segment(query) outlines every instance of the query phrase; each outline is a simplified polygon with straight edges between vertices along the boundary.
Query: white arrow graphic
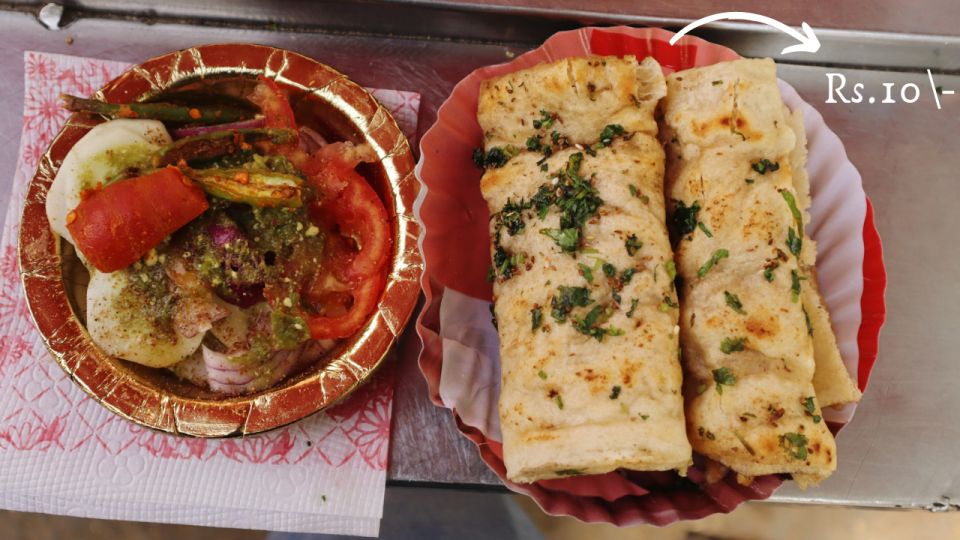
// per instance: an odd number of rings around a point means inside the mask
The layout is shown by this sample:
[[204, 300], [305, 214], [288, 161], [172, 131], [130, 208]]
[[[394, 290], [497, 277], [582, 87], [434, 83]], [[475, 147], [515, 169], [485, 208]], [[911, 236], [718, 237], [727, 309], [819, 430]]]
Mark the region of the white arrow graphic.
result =
[[819, 40], [814, 33], [812, 28], [804, 21], [801, 25], [802, 33], [772, 18], [765, 16], [748, 12], [722, 12], [702, 18], [689, 24], [677, 33], [670, 41], [670, 45], [675, 45], [680, 38], [697, 27], [720, 20], [745, 20], [765, 24], [777, 29], [791, 36], [801, 43], [784, 48], [780, 54], [786, 55], [795, 52], [807, 52], [814, 53], [819, 50], [820, 46]]

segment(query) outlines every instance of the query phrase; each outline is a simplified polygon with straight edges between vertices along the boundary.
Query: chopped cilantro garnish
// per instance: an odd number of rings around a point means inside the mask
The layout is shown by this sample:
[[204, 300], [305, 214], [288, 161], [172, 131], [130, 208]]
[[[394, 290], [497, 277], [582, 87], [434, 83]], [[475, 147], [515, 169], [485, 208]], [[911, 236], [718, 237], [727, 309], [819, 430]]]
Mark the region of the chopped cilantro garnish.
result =
[[745, 178], [745, 183], [750, 184], [752, 184], [756, 181], [753, 179], [749, 178]]
[[712, 233], [702, 221], [701, 221], [697, 223], [698, 228], [709, 238], [710, 238], [714, 237]]
[[793, 194], [785, 189], [779, 191], [782, 196], [788, 205], [797, 225], [798, 234], [801, 238], [803, 235], [803, 226], [802, 215], [797, 205]]
[[616, 273], [616, 268], [611, 264], [606, 262], [602, 264], [602, 271], [606, 277], [614, 277]]
[[585, 279], [588, 283], [593, 283], [593, 276], [592, 269], [588, 266], [582, 263], [578, 263], [578, 266]]
[[786, 244], [790, 252], [795, 256], [799, 257], [800, 253], [802, 249], [802, 237], [798, 236], [792, 227], [788, 229], [788, 236]]
[[816, 410], [813, 396], [810, 396], [802, 400], [802, 402], [806, 415], [811, 417], [814, 423], [820, 423], [822, 419], [821, 415], [816, 415]]
[[678, 238], [690, 233], [696, 228], [697, 220], [697, 215], [701, 208], [698, 201], [694, 201], [688, 208], [683, 201], [676, 201], [675, 209], [670, 221], [671, 227], [674, 233]]
[[623, 331], [613, 327], [604, 328], [599, 326], [610, 314], [609, 308], [597, 304], [584, 318], [574, 317], [574, 328], [579, 332], [601, 341], [605, 335], [622, 335]]
[[666, 312], [672, 309], [678, 308], [680, 306], [669, 296], [664, 296], [660, 305], [658, 309], [662, 312]]
[[519, 233], [524, 228], [525, 224], [523, 218], [522, 212], [530, 207], [529, 203], [525, 203], [522, 198], [518, 203], [514, 203], [512, 200], [508, 199], [501, 211], [495, 216], [498, 221], [498, 225], [501, 225], [506, 228], [508, 233], [513, 236]]
[[493, 272], [494, 278], [499, 277], [507, 279], [511, 278], [517, 269], [525, 263], [526, 257], [524, 253], [511, 254], [499, 245], [496, 246], [493, 258]]
[[800, 281], [806, 279], [805, 277], [801, 277], [797, 271], [794, 268], [791, 272], [791, 298], [792, 302], [796, 303], [799, 299], [801, 291], [801, 286]]
[[502, 167], [513, 157], [519, 153], [519, 149], [511, 145], [508, 145], [503, 148], [497, 147], [491, 148], [485, 155], [481, 149], [475, 149], [473, 156], [475, 164], [481, 164], [482, 168], [498, 168]]
[[559, 145], [560, 143], [560, 133], [557, 131], [552, 131], [551, 136], [551, 141], [553, 145]]
[[620, 124], [609, 124], [601, 132], [599, 139], [600, 139], [600, 144], [604, 146], [609, 146], [615, 137], [625, 134], [625, 130]]
[[555, 401], [558, 407], [558, 408], [562, 410], [564, 408], [564, 404], [562, 398], [558, 393], [555, 397]]
[[675, 262], [673, 260], [669, 260], [665, 262], [665, 267], [667, 275], [672, 282], [675, 279], [677, 274]]
[[538, 377], [544, 380], [548, 379], [547, 378], [547, 373], [543, 370], [542, 369], [538, 371]]
[[567, 317], [574, 307], [584, 307], [591, 303], [590, 292], [586, 287], [578, 287], [560, 286], [557, 293], [553, 297], [551, 301], [551, 315], [556, 321], [562, 322], [566, 321]]
[[712, 81], [712, 83], [713, 86], [719, 86], [723, 84], [723, 81], [721, 80], [716, 80]]
[[633, 276], [636, 272], [636, 268], [629, 268], [624, 270], [621, 274], [620, 279], [621, 284], [626, 285], [631, 281]]
[[549, 237], [565, 252], [575, 252], [579, 243], [580, 233], [579, 229], [570, 228], [564, 229], [541, 229], [540, 232]]
[[716, 386], [716, 390], [719, 394], [723, 394], [723, 386], [733, 386], [736, 384], [737, 380], [735, 376], [729, 368], [725, 367], [723, 367], [712, 370], [713, 378]]
[[619, 386], [613, 386], [611, 392], [610, 396], [609, 396], [611, 400], [614, 400], [618, 398], [621, 392], [621, 387]]
[[772, 260], [772, 262], [768, 263], [764, 266], [763, 275], [768, 282], [772, 282], [774, 280], [774, 276], [773, 272], [780, 264]]
[[767, 159], [764, 159], [752, 164], [751, 168], [758, 173], [762, 175], [766, 174], [766, 172], [773, 172], [778, 171], [780, 167], [778, 162], [772, 162]]
[[807, 449], [808, 439], [802, 434], [790, 432], [779, 436], [779, 441], [781, 448], [785, 449], [792, 457], [798, 460], [805, 460], [807, 457]]
[[729, 257], [729, 252], [725, 249], [717, 249], [712, 255], [711, 258], [704, 263], [698, 270], [698, 275], [701, 279], [722, 259]]
[[723, 353], [728, 354], [735, 352], [743, 351], [745, 349], [746, 337], [727, 337], [722, 340], [720, 349]]
[[642, 241], [639, 240], [635, 234], [630, 234], [625, 241], [625, 245], [628, 255], [633, 256], [641, 249], [643, 245]]
[[724, 291], [725, 300], [727, 305], [736, 312], [740, 314], [745, 314], [742, 304], [737, 295], [735, 295], [727, 291]]
[[542, 310], [539, 306], [535, 308], [531, 309], [531, 314], [532, 332], [540, 328], [542, 324]]
[[632, 299], [630, 308], [626, 313], [626, 317], [631, 318], [633, 315], [638, 305], [639, 300], [635, 298], [636, 299]]
[[531, 151], [540, 151], [542, 144], [539, 136], [533, 135], [527, 139], [526, 144], [526, 148]]
[[536, 194], [531, 198], [530, 203], [532, 207], [536, 209], [539, 218], [544, 219], [549, 211], [549, 207], [554, 203], [555, 197], [553, 188], [550, 186], [545, 184], [540, 186]]
[[638, 191], [638, 189], [633, 184], [629, 184], [628, 187], [630, 193], [632, 197], [637, 197]]
[[808, 313], [804, 307], [803, 310], [808, 335], [812, 337], [813, 335], [813, 329], [811, 321]]
[[540, 110], [541, 119], [533, 120], [533, 127], [538, 130], [542, 128], [545, 129], [549, 129], [553, 125], [556, 118], [556, 115], [545, 110]]

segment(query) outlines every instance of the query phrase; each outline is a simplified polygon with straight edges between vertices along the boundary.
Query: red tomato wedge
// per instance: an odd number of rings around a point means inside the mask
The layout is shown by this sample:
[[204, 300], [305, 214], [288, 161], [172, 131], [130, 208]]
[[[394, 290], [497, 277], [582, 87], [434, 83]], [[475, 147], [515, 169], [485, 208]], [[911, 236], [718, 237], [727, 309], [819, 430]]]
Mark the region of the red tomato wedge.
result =
[[[344, 313], [333, 316], [317, 315], [307, 317], [308, 328], [313, 339], [337, 339], [351, 336], [361, 328], [376, 307], [384, 282], [382, 276], [370, 276], [359, 284], [349, 293], [353, 298], [353, 302]], [[330, 298], [331, 303], [341, 303], [340, 298]]]
[[100, 189], [89, 192], [67, 217], [67, 226], [79, 250], [94, 267], [103, 272], [113, 272], [127, 267], [145, 255], [165, 238], [204, 212], [208, 207], [208, 201], [202, 189], [183, 175], [178, 168], [170, 166], [147, 175], [119, 181]]
[[344, 262], [333, 267], [334, 275], [345, 283], [356, 284], [368, 277], [380, 273], [392, 250], [392, 240], [388, 214], [381, 200], [365, 179], [354, 170], [356, 157], [336, 149], [328, 150], [338, 145], [329, 145], [318, 152], [311, 166], [310, 180], [318, 191], [318, 199], [311, 209], [311, 216], [316, 221], [352, 240], [353, 246], [332, 255]]

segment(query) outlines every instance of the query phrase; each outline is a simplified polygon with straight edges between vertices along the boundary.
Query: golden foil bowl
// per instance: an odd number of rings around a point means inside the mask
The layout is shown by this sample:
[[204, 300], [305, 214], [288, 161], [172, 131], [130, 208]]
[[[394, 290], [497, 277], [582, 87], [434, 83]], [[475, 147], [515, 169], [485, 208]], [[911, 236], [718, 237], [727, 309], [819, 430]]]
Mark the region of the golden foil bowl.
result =
[[133, 67], [101, 89], [95, 97], [110, 102], [144, 101], [175, 92], [189, 91], [195, 95], [236, 91], [262, 75], [273, 79], [288, 92], [299, 124], [311, 127], [329, 139], [369, 143], [381, 161], [364, 165], [359, 169], [383, 199], [392, 223], [394, 244], [391, 270], [377, 310], [364, 327], [321, 361], [259, 393], [227, 398], [177, 379], [169, 371], [149, 368], [107, 356], [91, 340], [72, 301], [80, 284], [72, 277], [76, 261], [71, 248], [51, 231], [45, 210], [45, 196], [69, 148], [104, 118], [75, 113], [47, 150], [28, 189], [19, 235], [20, 270], [29, 308], [46, 344], [59, 365], [87, 393], [112, 412], [143, 426], [175, 434], [203, 437], [220, 437], [252, 434], [283, 426], [329, 407], [344, 398], [373, 374], [403, 329], [417, 301], [422, 263], [416, 241], [420, 230], [412, 212], [419, 185], [413, 173], [414, 160], [409, 143], [388, 111], [367, 91], [332, 68], [294, 52], [253, 44], [205, 45], [166, 54]]

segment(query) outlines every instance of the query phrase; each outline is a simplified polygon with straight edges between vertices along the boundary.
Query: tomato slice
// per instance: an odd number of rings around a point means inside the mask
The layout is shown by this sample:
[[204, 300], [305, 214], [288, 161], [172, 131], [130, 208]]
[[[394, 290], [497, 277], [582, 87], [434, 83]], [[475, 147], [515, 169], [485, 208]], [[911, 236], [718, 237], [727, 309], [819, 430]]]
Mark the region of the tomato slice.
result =
[[340, 235], [352, 240], [353, 247], [328, 255], [341, 259], [342, 263], [332, 269], [339, 280], [352, 284], [360, 282], [366, 277], [379, 273], [386, 262], [392, 248], [392, 237], [386, 209], [374, 190], [354, 169], [356, 163], [351, 156], [338, 150], [328, 151], [329, 146], [319, 151], [312, 166], [311, 181], [318, 192], [318, 199], [311, 209], [311, 216], [315, 221], [335, 230]]
[[78, 249], [94, 267], [103, 272], [111, 272], [125, 268], [145, 255], [166, 237], [204, 212], [208, 207], [208, 201], [202, 189], [183, 175], [178, 168], [170, 166], [147, 175], [116, 182], [103, 188], [88, 192], [77, 207], [67, 215], [67, 226]]
[[281, 128], [297, 130], [295, 117], [287, 96], [274, 80], [261, 75], [258, 79], [259, 83], [250, 95], [248, 99], [260, 108], [265, 117], [265, 127], [272, 128]]
[[[350, 293], [353, 298], [353, 302], [344, 313], [336, 315], [315, 315], [307, 317], [308, 328], [313, 339], [335, 339], [349, 337], [358, 331], [363, 325], [376, 307], [384, 282], [383, 276], [376, 275], [368, 277], [356, 286]], [[339, 298], [336, 303], [340, 302]]]

